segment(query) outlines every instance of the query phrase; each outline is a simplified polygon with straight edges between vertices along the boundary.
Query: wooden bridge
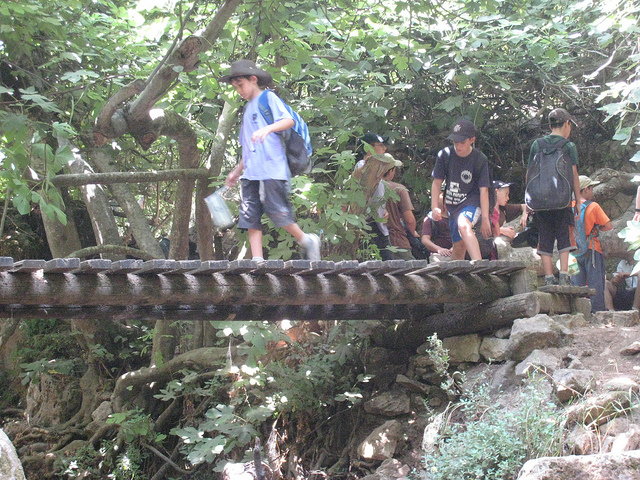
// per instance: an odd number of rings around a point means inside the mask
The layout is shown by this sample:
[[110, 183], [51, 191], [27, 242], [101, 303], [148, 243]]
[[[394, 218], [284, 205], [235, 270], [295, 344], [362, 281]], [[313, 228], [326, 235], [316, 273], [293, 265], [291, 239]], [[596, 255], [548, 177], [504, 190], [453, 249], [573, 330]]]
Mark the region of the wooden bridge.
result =
[[[200, 320], [274, 320], [286, 318], [300, 320], [323, 319], [430, 319], [437, 323], [443, 304], [468, 305], [467, 313], [458, 314], [461, 330], [471, 315], [476, 331], [499, 314], [512, 319], [550, 309], [571, 310], [570, 298], [588, 295], [588, 290], [572, 287], [559, 290], [565, 296], [535, 291], [525, 279], [527, 271], [523, 263], [506, 261], [454, 261], [430, 264], [425, 260], [403, 261], [343, 261], [271, 260], [259, 263], [249, 260], [230, 261], [168, 260], [81, 260], [77, 258], [15, 261], [9, 257], [0, 257], [0, 318], [84, 318]], [[448, 315], [447, 322], [450, 327], [456, 316]], [[564, 298], [563, 307], [557, 307], [559, 297]]]

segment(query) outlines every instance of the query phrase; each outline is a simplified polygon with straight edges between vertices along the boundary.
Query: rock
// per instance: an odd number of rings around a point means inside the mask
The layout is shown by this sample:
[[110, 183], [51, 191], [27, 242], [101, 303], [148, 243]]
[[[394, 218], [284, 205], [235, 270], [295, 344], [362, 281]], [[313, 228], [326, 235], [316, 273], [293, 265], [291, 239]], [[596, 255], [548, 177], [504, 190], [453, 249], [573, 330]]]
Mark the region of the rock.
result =
[[572, 332], [554, 321], [547, 314], [539, 314], [533, 317], [515, 320], [513, 325], [506, 356], [509, 360], [521, 361], [525, 359], [533, 350], [549, 348], [562, 346], [573, 339]]
[[496, 338], [503, 339], [508, 339], [511, 333], [511, 328], [502, 328], [493, 333]]
[[603, 384], [603, 389], [607, 391], [616, 391], [631, 392], [638, 393], [640, 389], [639, 384], [627, 377], [618, 377], [609, 380]]
[[381, 347], [372, 347], [366, 350], [363, 360], [364, 365], [367, 369], [367, 372], [371, 370], [376, 371], [380, 368], [387, 366], [390, 362], [390, 358], [393, 353], [391, 350]]
[[375, 460], [383, 460], [392, 458], [396, 449], [402, 433], [402, 427], [400, 422], [396, 420], [390, 420], [374, 430], [358, 447], [358, 454], [361, 458]]
[[92, 419], [95, 421], [102, 422], [106, 421], [113, 412], [111, 402], [107, 401], [103, 401], [92, 413]]
[[518, 381], [514, 373], [515, 372], [516, 362], [512, 361], [507, 361], [496, 370], [490, 382], [490, 391], [492, 395], [496, 395], [498, 393], [516, 385]]
[[582, 395], [592, 388], [595, 376], [593, 371], [589, 370], [559, 369], [554, 372], [552, 377], [556, 388], [556, 395], [559, 401], [564, 403], [572, 399], [578, 395]]
[[471, 334], [473, 335], [468, 335], [444, 338], [442, 342], [443, 347], [449, 350], [449, 363], [452, 365], [458, 365], [465, 362], [477, 363], [480, 359], [479, 351], [481, 339], [477, 334]]
[[482, 341], [479, 350], [480, 355], [487, 360], [490, 361], [500, 362], [505, 360], [505, 356], [509, 341], [508, 339], [504, 339], [492, 337], [485, 337]]
[[396, 376], [396, 383], [411, 392], [424, 394], [427, 395], [432, 387], [411, 379], [403, 375], [400, 374]]
[[581, 455], [586, 455], [594, 452], [595, 448], [598, 443], [598, 439], [593, 431], [581, 425], [576, 425], [569, 434], [567, 438], [567, 443], [569, 446], [572, 454]]
[[31, 424], [46, 427], [63, 423], [71, 418], [80, 409], [82, 401], [82, 394], [78, 379], [62, 375], [51, 375], [42, 373], [39, 377], [39, 382], [30, 382], [26, 400], [26, 414]]
[[403, 464], [399, 461], [395, 459], [386, 459], [376, 471], [374, 474], [365, 476], [362, 480], [408, 480], [407, 476], [411, 470], [409, 466]]
[[432, 417], [427, 425], [424, 430], [422, 444], [422, 448], [423, 452], [428, 453], [432, 453], [435, 449], [436, 444], [439, 436], [440, 431], [444, 422], [444, 417], [445, 413], [443, 412]]
[[518, 475], [518, 480], [585, 480], [589, 479], [606, 480], [638, 480], [638, 471], [640, 471], [640, 452], [636, 451], [623, 454], [601, 454], [581, 456], [549, 457], [543, 457], [527, 461]]
[[25, 475], [20, 461], [17, 454], [14, 446], [2, 429], [0, 429], [0, 478], [4, 480], [25, 480]]
[[625, 347], [620, 351], [620, 355], [625, 356], [632, 356], [637, 354], [640, 353], [640, 341], [636, 341], [629, 345], [630, 346]]
[[618, 417], [598, 427], [599, 434], [603, 438], [610, 437], [614, 437], [629, 430], [629, 419], [625, 417]]
[[598, 323], [607, 324], [611, 324], [622, 327], [629, 327], [637, 325], [640, 321], [640, 313], [634, 309], [629, 311], [616, 311], [612, 312], [608, 311], [596, 312], [593, 315]]
[[561, 360], [554, 356], [542, 350], [535, 350], [524, 360], [515, 366], [515, 374], [517, 378], [522, 378], [529, 377], [537, 373], [545, 373], [552, 374], [561, 364]]
[[615, 391], [591, 397], [580, 403], [573, 405], [565, 410], [568, 424], [579, 423], [589, 425], [593, 424], [594, 426], [601, 425], [620, 415], [623, 415], [630, 405], [630, 396], [628, 392], [620, 391]]
[[364, 404], [364, 408], [367, 413], [389, 417], [395, 417], [401, 415], [407, 414], [411, 412], [409, 396], [403, 391], [386, 391], [372, 398]]
[[620, 453], [635, 450], [637, 450], [640, 445], [640, 426], [634, 425], [626, 432], [624, 432], [616, 436], [613, 442], [611, 449], [611, 453]]
[[569, 329], [574, 329], [586, 326], [588, 324], [583, 313], [572, 313], [570, 314], [551, 315], [551, 318], [558, 323]]

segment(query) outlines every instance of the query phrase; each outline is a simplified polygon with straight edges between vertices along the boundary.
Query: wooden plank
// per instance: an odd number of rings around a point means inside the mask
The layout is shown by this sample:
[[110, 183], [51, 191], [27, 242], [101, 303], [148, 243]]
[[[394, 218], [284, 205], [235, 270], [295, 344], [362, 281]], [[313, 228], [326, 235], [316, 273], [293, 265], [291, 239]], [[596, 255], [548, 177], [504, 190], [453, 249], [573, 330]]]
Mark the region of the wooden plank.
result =
[[202, 261], [200, 267], [190, 273], [193, 275], [210, 275], [216, 273], [227, 271], [229, 268], [230, 262], [226, 260], [214, 260], [210, 261]]
[[112, 261], [107, 259], [88, 259], [80, 262], [80, 266], [75, 270], [71, 273], [78, 274], [95, 274], [111, 270], [112, 266]]
[[153, 260], [144, 261], [140, 269], [135, 273], [140, 275], [157, 274], [162, 274], [170, 271], [178, 266], [177, 262], [176, 260], [158, 259], [151, 259]]
[[280, 259], [273, 260], [267, 260], [263, 262], [259, 262], [257, 268], [251, 272], [253, 274], [259, 275], [270, 274], [276, 274], [283, 269], [285, 264], [284, 260]]
[[201, 265], [201, 260], [180, 260], [176, 262], [175, 266], [163, 274], [170, 275], [175, 275], [191, 273], [197, 270]]
[[275, 275], [282, 276], [286, 275], [299, 274], [308, 270], [311, 268], [311, 261], [307, 260], [289, 260], [284, 263], [284, 267], [277, 272], [273, 272]]
[[335, 262], [334, 269], [330, 272], [325, 273], [326, 276], [332, 275], [349, 274], [350, 272], [359, 271], [360, 269], [360, 263], [356, 260], [342, 260], [344, 261]]
[[252, 260], [246, 260], [244, 259], [242, 260], [229, 261], [229, 269], [224, 273], [229, 274], [237, 275], [251, 272], [257, 269], [260, 263]]
[[137, 272], [141, 268], [143, 261], [136, 259], [123, 259], [125, 260], [113, 261], [112, 263], [110, 271], [106, 272], [110, 275], [124, 275], [131, 274]]
[[12, 257], [0, 257], [0, 271], [5, 271], [13, 269], [14, 265], [14, 261]]
[[26, 259], [21, 261], [15, 262], [13, 268], [10, 269], [10, 271], [15, 272], [31, 273], [43, 270], [46, 264], [45, 260]]
[[538, 290], [542, 292], [567, 295], [581, 297], [588, 297], [596, 295], [596, 291], [586, 286], [571, 286], [549, 285], [540, 286]]
[[315, 275], [324, 274], [328, 272], [332, 272], [335, 268], [335, 262], [331, 261], [322, 260], [318, 261], [310, 261], [310, 269], [297, 273], [300, 275]]

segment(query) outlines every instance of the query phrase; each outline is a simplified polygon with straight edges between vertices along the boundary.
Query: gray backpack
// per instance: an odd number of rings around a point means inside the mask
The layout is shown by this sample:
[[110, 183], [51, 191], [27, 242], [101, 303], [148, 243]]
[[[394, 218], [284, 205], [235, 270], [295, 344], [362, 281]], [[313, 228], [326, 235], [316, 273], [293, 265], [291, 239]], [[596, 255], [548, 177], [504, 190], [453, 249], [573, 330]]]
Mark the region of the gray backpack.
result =
[[571, 204], [573, 189], [573, 167], [569, 158], [563, 152], [563, 147], [569, 141], [565, 138], [552, 145], [542, 138], [538, 140], [540, 148], [531, 161], [527, 170], [527, 180], [525, 192], [525, 203], [532, 211], [539, 211], [563, 209]]

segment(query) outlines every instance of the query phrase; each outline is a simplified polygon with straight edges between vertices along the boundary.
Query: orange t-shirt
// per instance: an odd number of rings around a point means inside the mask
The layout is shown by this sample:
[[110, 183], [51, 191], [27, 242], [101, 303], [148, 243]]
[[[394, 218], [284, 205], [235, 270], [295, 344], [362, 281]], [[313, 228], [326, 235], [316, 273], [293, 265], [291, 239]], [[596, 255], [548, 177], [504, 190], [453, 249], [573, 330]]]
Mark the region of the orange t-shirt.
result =
[[[599, 204], [595, 202], [593, 202], [586, 208], [585, 215], [585, 232], [588, 237], [595, 224], [602, 226], [609, 222], [610, 220]], [[593, 247], [597, 252], [602, 253], [601, 245], [599, 239], [595, 237], [589, 247]], [[574, 235], [574, 229], [573, 225], [570, 229], [571, 235], [571, 241], [573, 246], [577, 245]], [[575, 202], [572, 202], [572, 207], [575, 207]]]

